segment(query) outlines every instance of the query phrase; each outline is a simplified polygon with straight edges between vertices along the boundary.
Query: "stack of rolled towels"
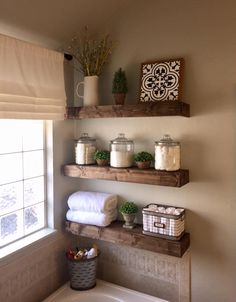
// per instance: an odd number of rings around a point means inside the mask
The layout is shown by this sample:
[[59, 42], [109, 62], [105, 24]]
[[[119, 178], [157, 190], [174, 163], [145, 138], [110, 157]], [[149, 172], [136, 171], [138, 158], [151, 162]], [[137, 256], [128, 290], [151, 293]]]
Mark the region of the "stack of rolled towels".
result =
[[74, 222], [85, 224], [89, 224], [104, 227], [109, 225], [112, 221], [116, 220], [117, 216], [117, 195], [107, 193], [97, 192], [79, 191], [70, 195], [68, 199], [68, 205], [69, 209], [66, 214], [67, 220]]

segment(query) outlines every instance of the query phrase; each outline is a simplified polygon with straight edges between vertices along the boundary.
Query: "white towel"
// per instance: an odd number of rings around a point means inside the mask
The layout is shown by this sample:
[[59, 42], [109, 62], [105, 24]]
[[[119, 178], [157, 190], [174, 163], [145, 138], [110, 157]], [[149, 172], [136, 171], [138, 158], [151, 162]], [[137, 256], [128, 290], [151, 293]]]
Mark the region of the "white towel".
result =
[[92, 212], [78, 211], [68, 210], [66, 216], [67, 220], [74, 222], [85, 224], [89, 224], [103, 227], [108, 226], [112, 221], [116, 220], [117, 216], [117, 210], [114, 210], [112, 214], [96, 213]]
[[111, 212], [116, 209], [117, 205], [117, 195], [109, 194], [110, 193], [94, 192], [78, 191], [69, 196], [68, 201], [68, 205], [71, 210], [76, 210], [83, 211], [100, 213], [104, 213]]

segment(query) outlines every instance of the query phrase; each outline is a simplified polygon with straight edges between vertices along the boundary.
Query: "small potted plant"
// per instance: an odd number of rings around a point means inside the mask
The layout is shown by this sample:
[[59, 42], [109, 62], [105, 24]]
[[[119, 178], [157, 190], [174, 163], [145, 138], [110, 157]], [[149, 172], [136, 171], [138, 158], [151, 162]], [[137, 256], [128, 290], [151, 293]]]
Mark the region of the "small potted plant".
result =
[[138, 168], [143, 169], [151, 168], [150, 167], [151, 163], [154, 159], [152, 155], [152, 154], [149, 153], [145, 151], [141, 151], [143, 152], [140, 152], [136, 154], [135, 153], [134, 160]]
[[128, 90], [127, 85], [127, 81], [125, 73], [126, 72], [121, 69], [123, 68], [119, 68], [119, 70], [115, 72], [113, 80], [112, 92], [114, 96], [116, 106], [117, 105], [124, 105], [126, 94]]
[[138, 211], [138, 207], [134, 202], [130, 201], [126, 201], [122, 203], [119, 209], [119, 212], [122, 214], [125, 221], [125, 223], [123, 226], [124, 228], [128, 228], [131, 229], [135, 227], [135, 223], [134, 222], [136, 215], [136, 214]]
[[108, 165], [110, 157], [110, 152], [106, 150], [97, 150], [94, 155], [94, 158], [99, 166], [104, 166]]

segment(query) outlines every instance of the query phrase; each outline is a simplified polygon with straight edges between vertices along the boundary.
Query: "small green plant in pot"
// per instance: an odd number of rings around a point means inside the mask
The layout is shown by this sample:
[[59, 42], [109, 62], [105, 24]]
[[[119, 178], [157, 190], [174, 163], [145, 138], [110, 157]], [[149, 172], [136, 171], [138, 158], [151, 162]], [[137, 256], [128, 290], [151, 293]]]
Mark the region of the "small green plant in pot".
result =
[[135, 153], [134, 159], [136, 164], [138, 168], [143, 169], [151, 168], [150, 167], [151, 163], [154, 159], [152, 155], [152, 154], [149, 153], [145, 151], [141, 151], [143, 152], [140, 152], [136, 154]]
[[118, 105], [124, 105], [126, 94], [128, 90], [127, 85], [127, 81], [125, 71], [122, 70], [122, 68], [119, 68], [119, 70], [115, 72], [113, 80], [112, 90], [113, 96], [114, 94], [115, 104]]
[[105, 166], [109, 164], [110, 156], [110, 152], [106, 150], [97, 150], [94, 155], [94, 158], [99, 166]]
[[119, 209], [119, 212], [122, 214], [125, 221], [125, 223], [123, 226], [124, 228], [128, 228], [131, 229], [135, 227], [135, 223], [134, 222], [136, 215], [136, 214], [138, 211], [138, 207], [134, 202], [130, 201], [126, 201], [122, 203]]

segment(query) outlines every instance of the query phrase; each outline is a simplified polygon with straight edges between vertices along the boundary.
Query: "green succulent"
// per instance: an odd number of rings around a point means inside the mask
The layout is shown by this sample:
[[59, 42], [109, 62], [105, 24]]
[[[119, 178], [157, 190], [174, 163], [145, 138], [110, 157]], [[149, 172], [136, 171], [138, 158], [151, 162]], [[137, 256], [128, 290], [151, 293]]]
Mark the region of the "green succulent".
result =
[[102, 160], [109, 160], [110, 156], [110, 152], [106, 150], [97, 150], [94, 155], [94, 159], [97, 160], [97, 159]]
[[125, 201], [127, 202], [123, 202], [120, 207], [119, 210], [120, 213], [127, 214], [133, 214], [138, 212], [138, 207], [134, 202], [130, 201]]
[[141, 151], [143, 152], [140, 152], [136, 154], [135, 153], [134, 160], [137, 162], [145, 162], [154, 160], [153, 156], [151, 156], [153, 155], [145, 151]]

